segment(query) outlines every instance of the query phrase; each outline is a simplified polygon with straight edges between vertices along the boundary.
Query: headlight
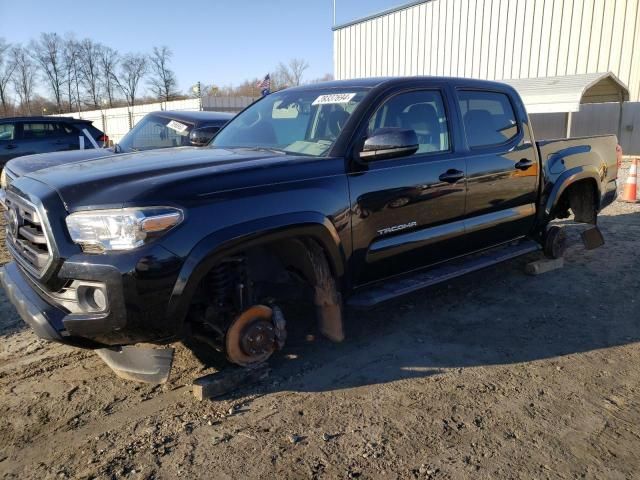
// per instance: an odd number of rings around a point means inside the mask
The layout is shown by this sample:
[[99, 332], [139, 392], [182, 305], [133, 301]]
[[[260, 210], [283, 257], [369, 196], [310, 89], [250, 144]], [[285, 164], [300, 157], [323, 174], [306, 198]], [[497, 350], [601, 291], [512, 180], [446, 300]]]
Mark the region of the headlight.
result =
[[184, 217], [181, 210], [169, 207], [150, 207], [148, 208], [131, 208], [108, 210], [79, 212], [69, 215], [66, 219], [67, 226], [71, 237], [74, 242], [82, 246], [83, 250], [94, 253], [98, 252], [130, 250], [139, 247], [146, 242], [163, 234], [180, 223]]

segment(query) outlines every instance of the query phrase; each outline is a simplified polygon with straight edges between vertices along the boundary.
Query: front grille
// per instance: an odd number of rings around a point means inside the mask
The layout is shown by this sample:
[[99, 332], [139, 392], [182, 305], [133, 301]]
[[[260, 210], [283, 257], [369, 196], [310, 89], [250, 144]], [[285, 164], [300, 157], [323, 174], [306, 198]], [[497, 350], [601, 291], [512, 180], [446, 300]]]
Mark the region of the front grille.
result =
[[7, 244], [16, 261], [29, 272], [39, 277], [43, 275], [52, 260], [51, 247], [39, 213], [36, 207], [31, 203], [11, 192], [7, 192], [6, 203]]

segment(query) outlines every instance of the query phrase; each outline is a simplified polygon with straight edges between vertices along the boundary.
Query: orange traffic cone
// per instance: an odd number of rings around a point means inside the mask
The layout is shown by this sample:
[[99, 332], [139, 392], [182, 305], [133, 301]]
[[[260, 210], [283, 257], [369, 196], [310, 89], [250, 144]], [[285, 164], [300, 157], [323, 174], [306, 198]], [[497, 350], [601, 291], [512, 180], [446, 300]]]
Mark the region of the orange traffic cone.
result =
[[633, 158], [628, 175], [625, 184], [623, 194], [620, 200], [625, 202], [638, 203], [639, 201], [637, 196], [638, 192], [638, 178], [637, 174], [638, 166], [638, 158]]

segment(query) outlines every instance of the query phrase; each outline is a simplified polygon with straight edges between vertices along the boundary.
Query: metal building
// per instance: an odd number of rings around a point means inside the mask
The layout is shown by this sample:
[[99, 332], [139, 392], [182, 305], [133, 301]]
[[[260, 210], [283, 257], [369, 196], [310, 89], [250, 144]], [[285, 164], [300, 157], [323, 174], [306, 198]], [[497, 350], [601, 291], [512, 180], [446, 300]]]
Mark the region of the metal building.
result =
[[334, 27], [334, 74], [337, 79], [394, 75], [436, 75], [469, 77], [495, 80], [561, 76], [612, 71], [629, 89], [631, 101], [640, 101], [640, 0], [421, 0]]

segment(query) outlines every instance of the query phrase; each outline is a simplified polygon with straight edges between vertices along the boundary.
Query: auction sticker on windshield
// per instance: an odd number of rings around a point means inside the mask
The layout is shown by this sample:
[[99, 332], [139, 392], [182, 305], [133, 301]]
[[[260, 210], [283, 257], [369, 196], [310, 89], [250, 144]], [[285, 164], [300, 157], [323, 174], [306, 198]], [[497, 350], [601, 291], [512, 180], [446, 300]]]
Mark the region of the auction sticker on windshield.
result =
[[348, 103], [357, 93], [340, 93], [338, 94], [329, 94], [321, 95], [313, 101], [312, 105], [335, 104]]
[[174, 120], [171, 120], [166, 126], [171, 129], [179, 133], [183, 133], [188, 127], [187, 125], [181, 123]]

